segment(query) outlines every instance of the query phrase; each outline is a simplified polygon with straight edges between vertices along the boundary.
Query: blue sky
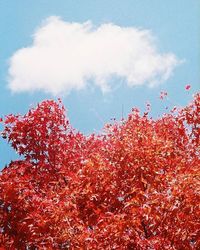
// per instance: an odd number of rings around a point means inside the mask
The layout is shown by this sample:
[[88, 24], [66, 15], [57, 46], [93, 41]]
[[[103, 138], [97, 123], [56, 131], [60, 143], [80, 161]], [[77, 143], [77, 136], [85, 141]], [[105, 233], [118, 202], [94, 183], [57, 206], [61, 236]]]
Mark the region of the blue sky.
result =
[[[158, 116], [165, 112], [165, 107], [175, 105], [184, 106], [192, 99], [192, 95], [200, 89], [200, 0], [170, 0], [166, 1], [156, 0], [125, 0], [121, 1], [115, 0], [86, 0], [82, 1], [58, 0], [39, 0], [35, 1], [19, 0], [0, 0], [0, 116], [12, 113], [25, 113], [32, 106], [44, 99], [61, 97], [68, 111], [68, 116], [73, 126], [86, 134], [97, 132], [113, 117], [120, 119], [122, 114], [122, 105], [124, 110], [124, 115], [128, 114], [132, 107], [136, 106], [143, 110], [147, 101], [152, 102], [152, 116]], [[1, 166], [16, 158], [16, 154], [1, 139], [0, 148]], [[167, 91], [170, 99], [164, 103], [160, 102], [159, 97], [160, 91]], [[63, 46], [55, 47], [58, 29]], [[67, 35], [62, 34], [71, 30], [72, 46], [68, 44]], [[48, 64], [49, 56], [53, 57], [58, 51], [59, 55], [52, 64]], [[61, 79], [62, 71], [66, 72], [69, 67], [71, 71], [75, 71], [75, 76], [65, 73]], [[42, 47], [48, 46], [47, 54], [37, 52]], [[186, 84], [192, 84], [190, 93], [183, 90]], [[84, 47], [78, 39], [79, 35], [86, 40]], [[110, 91], [105, 91], [104, 84], [109, 84]], [[47, 33], [44, 39], [43, 33], [46, 27]], [[38, 89], [34, 83], [38, 79]], [[76, 49], [81, 53], [75, 56]], [[44, 66], [40, 73], [40, 64]], [[129, 57], [128, 50], [129, 46], [131, 52]], [[56, 70], [51, 72], [52, 66]], [[137, 62], [138, 68], [134, 70]], [[73, 30], [78, 24], [78, 29]], [[70, 65], [67, 69], [64, 65]], [[160, 82], [161, 77], [165, 80]], [[32, 48], [27, 50], [22, 48]], [[36, 52], [41, 56], [36, 56]], [[152, 72], [148, 71], [152, 67]], [[51, 43], [51, 37], [54, 44]]]

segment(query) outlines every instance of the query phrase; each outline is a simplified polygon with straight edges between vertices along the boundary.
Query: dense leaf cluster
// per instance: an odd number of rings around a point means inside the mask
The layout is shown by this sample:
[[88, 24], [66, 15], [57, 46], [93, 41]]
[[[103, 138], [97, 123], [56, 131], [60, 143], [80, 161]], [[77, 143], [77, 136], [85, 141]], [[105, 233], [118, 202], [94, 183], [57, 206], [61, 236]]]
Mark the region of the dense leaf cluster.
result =
[[25, 115], [8, 115], [4, 121], [4, 128], [2, 135], [23, 158], [23, 160], [14, 161], [2, 170], [0, 177], [0, 249], [7, 249], [103, 249], [134, 249], [138, 250], [153, 249], [200, 249], [200, 143], [199, 139], [200, 131], [200, 94], [197, 94], [190, 105], [180, 110], [174, 110], [159, 119], [150, 119], [147, 112], [141, 115], [137, 109], [133, 109], [127, 119], [117, 123], [105, 125], [104, 133], [100, 135], [92, 135], [88, 137], [72, 129], [65, 115], [65, 110], [61, 102], [44, 101]]

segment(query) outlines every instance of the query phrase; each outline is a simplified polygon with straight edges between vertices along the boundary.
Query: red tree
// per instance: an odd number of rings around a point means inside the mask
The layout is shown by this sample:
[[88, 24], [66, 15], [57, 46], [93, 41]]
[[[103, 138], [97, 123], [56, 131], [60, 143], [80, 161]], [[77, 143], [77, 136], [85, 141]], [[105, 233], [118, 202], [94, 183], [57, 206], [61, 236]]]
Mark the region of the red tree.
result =
[[199, 155], [200, 149], [200, 94], [197, 94], [190, 105], [176, 112], [175, 110], [159, 119], [155, 120], [148, 117], [148, 111], [141, 115], [137, 109], [133, 109], [127, 120], [112, 124], [107, 124], [102, 135], [92, 135], [87, 137], [72, 129], [65, 115], [65, 110], [61, 102], [45, 101], [38, 105], [36, 109], [32, 109], [24, 116], [8, 115], [4, 121], [5, 126], [2, 135], [20, 155], [23, 155], [23, 160], [14, 161], [2, 170], [0, 177], [0, 249], [7, 249], [142, 249], [200, 249], [200, 159]]

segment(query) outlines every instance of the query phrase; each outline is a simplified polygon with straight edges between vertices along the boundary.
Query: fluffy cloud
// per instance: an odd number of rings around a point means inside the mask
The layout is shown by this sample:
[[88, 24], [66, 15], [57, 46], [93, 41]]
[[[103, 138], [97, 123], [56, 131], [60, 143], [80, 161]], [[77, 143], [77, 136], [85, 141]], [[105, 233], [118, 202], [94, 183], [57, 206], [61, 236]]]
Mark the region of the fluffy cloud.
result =
[[50, 17], [37, 29], [33, 36], [33, 44], [28, 47], [20, 49], [10, 58], [9, 73], [9, 88], [14, 92], [19, 92], [40, 90], [55, 95], [62, 93], [67, 93], [73, 90], [79, 90], [86, 87], [90, 84], [98, 85], [104, 93], [110, 89], [109, 81], [114, 77], [125, 79], [128, 86], [143, 85], [143, 84], [153, 86], [162, 82], [168, 79], [179, 62], [175, 55], [171, 53], [159, 53], [156, 47], [155, 39], [151, 32], [147, 30], [138, 29], [133, 27], [121, 27], [110, 23], [102, 25], [98, 27], [94, 27], [91, 22], [81, 23], [73, 23], [65, 22], [57, 17]]

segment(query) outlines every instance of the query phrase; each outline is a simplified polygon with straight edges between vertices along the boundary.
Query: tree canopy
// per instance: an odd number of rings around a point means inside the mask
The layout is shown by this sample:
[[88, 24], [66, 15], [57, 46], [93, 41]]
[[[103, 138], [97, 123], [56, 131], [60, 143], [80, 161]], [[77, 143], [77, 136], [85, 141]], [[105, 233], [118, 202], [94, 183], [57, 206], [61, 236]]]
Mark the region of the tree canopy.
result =
[[44, 101], [24, 115], [9, 115], [3, 120], [4, 128], [2, 135], [23, 159], [13, 161], [1, 171], [0, 180], [0, 249], [24, 249], [28, 250], [45, 249], [144, 249], [200, 249], [200, 143], [199, 139], [200, 131], [200, 94], [196, 94], [191, 104], [179, 110], [174, 109], [160, 118], [154, 119], [148, 116], [148, 107], [144, 114], [140, 113], [138, 109], [134, 108], [127, 118], [111, 124], [106, 124], [102, 134], [86, 136], [72, 128], [66, 116], [62, 102], [50, 100]]

